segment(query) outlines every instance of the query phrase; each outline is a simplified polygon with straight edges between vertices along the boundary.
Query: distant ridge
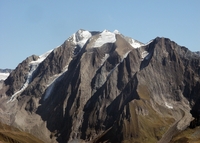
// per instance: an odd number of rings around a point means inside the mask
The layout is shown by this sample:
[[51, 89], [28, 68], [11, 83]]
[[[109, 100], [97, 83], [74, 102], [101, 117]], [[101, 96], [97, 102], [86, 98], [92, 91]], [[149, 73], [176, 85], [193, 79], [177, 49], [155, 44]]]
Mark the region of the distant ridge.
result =
[[0, 69], [0, 73], [11, 73], [12, 71], [12, 69]]
[[12, 69], [0, 69], [0, 81], [3, 80], [5, 80], [9, 75], [12, 71]]

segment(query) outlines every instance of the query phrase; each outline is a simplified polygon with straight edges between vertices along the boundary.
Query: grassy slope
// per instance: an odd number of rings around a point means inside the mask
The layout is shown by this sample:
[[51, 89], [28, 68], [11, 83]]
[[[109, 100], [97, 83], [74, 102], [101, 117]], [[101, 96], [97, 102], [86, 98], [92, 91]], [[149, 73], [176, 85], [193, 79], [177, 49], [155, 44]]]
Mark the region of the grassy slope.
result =
[[185, 130], [181, 132], [174, 136], [170, 143], [200, 143], [200, 127], [195, 127], [197, 128], [193, 129], [188, 128]]
[[[134, 143], [154, 143], [158, 141], [167, 130], [170, 124], [171, 125], [174, 121], [174, 119], [166, 117], [164, 118], [157, 115], [156, 114], [154, 110], [148, 105], [145, 104], [145, 102], [140, 100], [141, 101], [135, 101], [135, 104], [131, 103], [129, 103], [132, 120], [130, 122], [124, 121], [124, 128], [123, 126], [124, 131], [122, 132], [129, 134], [131, 133], [134, 136], [131, 138], [127, 138], [122, 142], [127, 143], [131, 142]], [[143, 115], [136, 115], [135, 110], [136, 106], [138, 106], [145, 107], [149, 109], [149, 114], [145, 116]], [[138, 119], [134, 119], [135, 116]]]
[[28, 133], [24, 132], [21, 131], [13, 127], [11, 127], [7, 125], [0, 123], [0, 143], [44, 143], [44, 142], [38, 139], [32, 135]]

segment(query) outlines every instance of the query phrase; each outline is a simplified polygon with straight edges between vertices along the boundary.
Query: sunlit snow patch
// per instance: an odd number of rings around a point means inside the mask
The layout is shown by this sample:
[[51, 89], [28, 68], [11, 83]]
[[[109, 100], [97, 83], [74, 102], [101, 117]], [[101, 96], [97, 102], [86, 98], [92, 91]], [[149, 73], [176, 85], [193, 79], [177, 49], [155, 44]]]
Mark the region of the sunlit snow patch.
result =
[[78, 30], [77, 32], [73, 34], [73, 43], [74, 43], [80, 47], [81, 48], [84, 46], [87, 41], [92, 35], [89, 31], [82, 30]]
[[51, 50], [47, 52], [39, 56], [39, 57], [36, 61], [32, 61], [30, 62], [30, 66], [33, 65], [39, 65], [45, 58], [46, 60], [46, 57], [53, 51]]
[[0, 80], [4, 80], [8, 78], [6, 77], [8, 77], [10, 73], [0, 73]]
[[106, 43], [114, 43], [116, 40], [115, 34], [106, 30], [104, 30], [99, 36], [99, 37], [96, 41], [93, 47], [100, 47]]
[[149, 53], [147, 51], [143, 51], [141, 54], [142, 59], [144, 59]]
[[170, 109], [173, 109], [173, 106], [166, 102], [165, 101], [165, 106]]
[[144, 44], [142, 43], [137, 42], [137, 41], [133, 39], [129, 42], [132, 47], [137, 48], [141, 48], [139, 47], [144, 46]]
[[45, 59], [46, 59], [46, 57], [50, 54], [52, 50], [49, 51], [44, 54], [40, 56], [39, 57], [36, 61], [31, 61], [29, 64], [30, 70], [27, 76], [27, 78], [24, 84], [19, 91], [15, 92], [11, 97], [9, 101], [6, 103], [12, 102], [16, 99], [16, 95], [17, 95], [26, 89], [29, 84], [32, 80], [33, 73], [37, 68], [40, 63]]

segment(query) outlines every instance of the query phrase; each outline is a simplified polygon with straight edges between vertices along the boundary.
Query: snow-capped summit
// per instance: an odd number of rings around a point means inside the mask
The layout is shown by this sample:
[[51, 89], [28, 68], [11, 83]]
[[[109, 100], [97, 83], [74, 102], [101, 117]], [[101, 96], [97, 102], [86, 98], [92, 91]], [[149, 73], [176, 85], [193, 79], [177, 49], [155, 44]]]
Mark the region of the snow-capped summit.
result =
[[[110, 31], [106, 29], [101, 32], [95, 32], [93, 33], [98, 33], [99, 35], [99, 36], [96, 40], [93, 45], [93, 47], [101, 47], [103, 44], [108, 43], [114, 43], [116, 40], [116, 34], [118, 34], [122, 36], [133, 48], [138, 48], [142, 46], [144, 46], [144, 44], [136, 40], [129, 37], [126, 37], [121, 34], [118, 30], [113, 30], [115, 31], [111, 32]], [[93, 35], [91, 31], [87, 31], [87, 30], [80, 29], [69, 38], [68, 41], [72, 41], [73, 43], [81, 48], [84, 46], [88, 39], [90, 39]]]
[[79, 30], [71, 36], [74, 44], [79, 46], [81, 48], [84, 46], [87, 41], [92, 35], [89, 31], [83, 30], [81, 29]]
[[133, 48], [138, 48], [145, 45], [145, 44], [142, 43], [136, 40], [129, 37], [127, 37], [121, 34], [118, 30], [114, 30], [113, 33], [114, 34], [118, 34], [122, 36]]
[[94, 44], [93, 48], [94, 47], [101, 47], [103, 44], [108, 43], [114, 43], [116, 40], [115, 34], [107, 30], [105, 30], [99, 34], [99, 37]]

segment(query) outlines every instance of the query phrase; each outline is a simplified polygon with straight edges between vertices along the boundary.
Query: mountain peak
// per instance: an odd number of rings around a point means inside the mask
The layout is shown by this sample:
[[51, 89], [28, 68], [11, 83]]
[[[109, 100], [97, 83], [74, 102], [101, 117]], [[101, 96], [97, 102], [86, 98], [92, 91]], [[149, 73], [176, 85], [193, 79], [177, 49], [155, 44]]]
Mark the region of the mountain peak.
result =
[[113, 33], [117, 34], [121, 34], [120, 33], [118, 30], [114, 30]]
[[31, 56], [18, 65], [17, 67], [3, 83], [0, 93], [0, 118], [2, 122], [10, 125], [14, 125], [24, 131], [28, 131], [45, 142], [57, 143], [82, 141], [87, 142], [145, 142], [150, 139], [153, 142], [169, 142], [173, 135], [189, 126], [191, 121], [195, 118], [193, 126], [198, 125], [200, 104], [199, 98], [200, 92], [200, 65], [200, 58], [186, 48], [180, 46], [174, 42], [166, 38], [157, 38], [145, 44], [121, 34], [117, 31], [112, 32], [105, 30], [98, 32], [80, 29], [69, 38], [60, 46], [40, 56]]
[[84, 46], [87, 41], [92, 35], [90, 32], [82, 29], [79, 30], [75, 33], [74, 33], [72, 37], [73, 37], [73, 42], [74, 44], [79, 46], [81, 48]]
[[[103, 44], [108, 43], [114, 43], [116, 40], [115, 35], [118, 34], [125, 38], [125, 40], [127, 40], [131, 46], [135, 48], [140, 48], [138, 47], [144, 46], [144, 44], [140, 42], [129, 37], [126, 37], [121, 34], [120, 33], [118, 30], [114, 30], [114, 32], [110, 32], [110, 31], [106, 29], [101, 32], [97, 31], [93, 32], [81, 29], [80, 29], [69, 38], [68, 41], [73, 41], [74, 44], [79, 46], [81, 48], [84, 46], [87, 41], [87, 40], [96, 35], [100, 35], [98, 37], [94, 37], [97, 39], [94, 42], [93, 47], [101, 47]], [[93, 34], [94, 33], [96, 34]]]

